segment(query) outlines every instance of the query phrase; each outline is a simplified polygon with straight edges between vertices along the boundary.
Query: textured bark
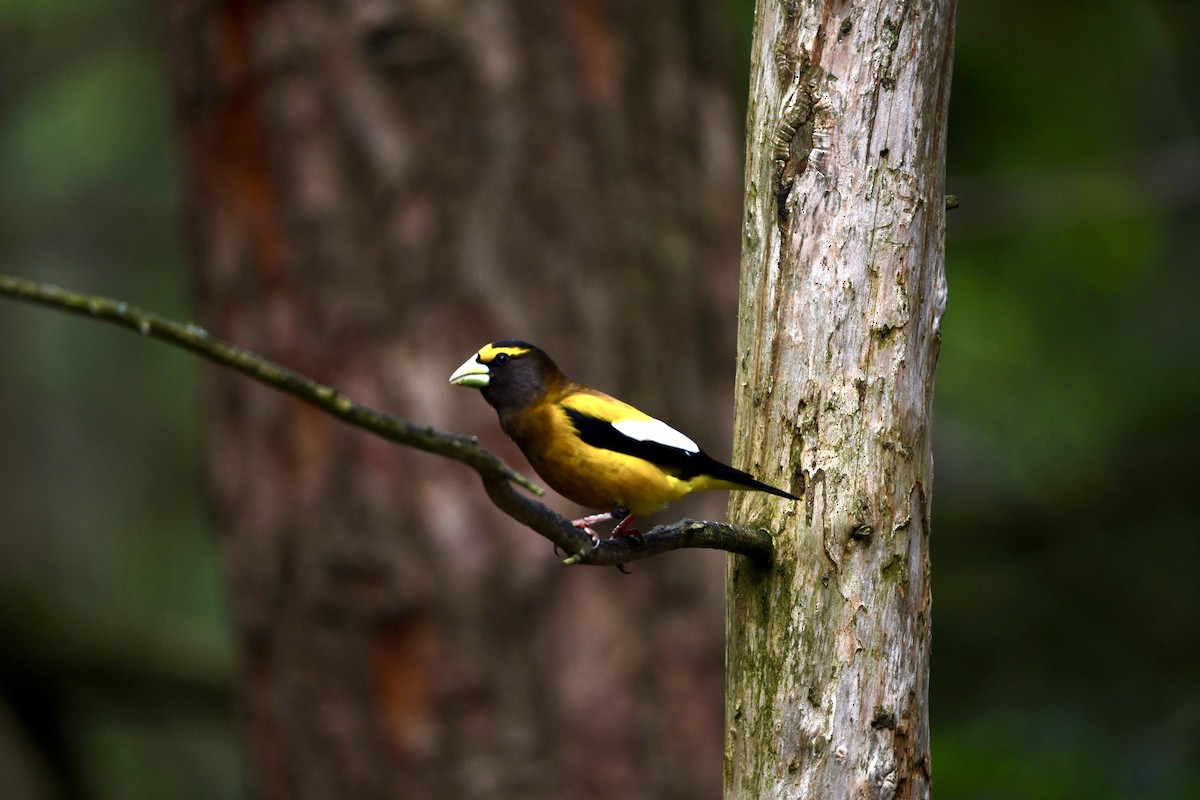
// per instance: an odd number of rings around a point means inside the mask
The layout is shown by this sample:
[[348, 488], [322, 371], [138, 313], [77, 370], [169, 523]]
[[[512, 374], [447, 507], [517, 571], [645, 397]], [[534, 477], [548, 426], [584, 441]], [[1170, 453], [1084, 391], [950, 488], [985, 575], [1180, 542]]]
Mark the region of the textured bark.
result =
[[[720, 54], [728, 52], [717, 6], [700, 0], [626, 1], [163, 0], [184, 162], [200, 321], [217, 334], [408, 419], [475, 434], [521, 471], [528, 468], [477, 394], [447, 385], [448, 373], [484, 341], [516, 336], [540, 343], [574, 376], [623, 395], [689, 429], [718, 453], [730, 405], [735, 273], [739, 198], [737, 114]], [[205, 377], [208, 465], [240, 639], [245, 719], [258, 798], [693, 797], [715, 794], [720, 783], [720, 557], [670, 556], [623, 576], [614, 569], [563, 569], [544, 540], [499, 515], [468, 470], [369, 437], [241, 377], [211, 372]], [[678, 514], [712, 513], [693, 503]]]
[[760, 1], [755, 26], [749, 119], [736, 409], [736, 462], [802, 496], [796, 505], [752, 493], [733, 496], [730, 520], [778, 531], [776, 564], [765, 571], [736, 558], [728, 561], [726, 798], [929, 797], [930, 787], [927, 693], [930, 638], [929, 553], [931, 457], [930, 417], [940, 321], [946, 299], [943, 258], [945, 128], [952, 51], [954, 0], [783, 3]]

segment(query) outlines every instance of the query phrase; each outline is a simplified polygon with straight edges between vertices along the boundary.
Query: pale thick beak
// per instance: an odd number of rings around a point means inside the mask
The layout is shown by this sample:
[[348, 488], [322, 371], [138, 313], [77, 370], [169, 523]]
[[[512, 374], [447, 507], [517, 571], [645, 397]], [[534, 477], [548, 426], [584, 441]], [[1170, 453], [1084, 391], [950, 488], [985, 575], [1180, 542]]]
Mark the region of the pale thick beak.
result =
[[450, 375], [449, 383], [466, 387], [481, 388], [489, 385], [489, 368], [478, 361], [474, 355]]

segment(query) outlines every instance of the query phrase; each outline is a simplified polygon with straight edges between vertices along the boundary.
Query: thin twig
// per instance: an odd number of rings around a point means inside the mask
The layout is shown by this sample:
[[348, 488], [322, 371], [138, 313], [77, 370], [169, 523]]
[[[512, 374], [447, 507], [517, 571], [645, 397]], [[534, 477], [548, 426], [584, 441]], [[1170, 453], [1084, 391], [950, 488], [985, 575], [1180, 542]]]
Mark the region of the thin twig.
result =
[[113, 299], [70, 292], [58, 287], [0, 274], [0, 294], [114, 324], [189, 350], [220, 365], [239, 371], [269, 386], [291, 394], [341, 420], [395, 442], [465, 463], [479, 474], [489, 497], [500, 509], [570, 553], [567, 564], [612, 565], [624, 563], [671, 550], [690, 547], [720, 549], [768, 562], [774, 549], [769, 533], [724, 523], [684, 520], [669, 526], [659, 526], [646, 533], [641, 542], [631, 537], [605, 540], [595, 547], [589, 536], [543, 504], [514, 490], [513, 482], [541, 497], [544, 491], [478, 443], [476, 438], [415, 424], [355, 402], [337, 390], [213, 336], [197, 325], [176, 322]]

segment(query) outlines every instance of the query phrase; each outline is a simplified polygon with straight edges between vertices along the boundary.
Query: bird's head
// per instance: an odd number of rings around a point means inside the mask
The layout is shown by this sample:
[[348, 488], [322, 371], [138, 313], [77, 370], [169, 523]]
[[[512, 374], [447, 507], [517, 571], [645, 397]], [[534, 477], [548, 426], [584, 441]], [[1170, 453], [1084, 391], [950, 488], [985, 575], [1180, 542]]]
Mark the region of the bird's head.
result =
[[452, 384], [480, 389], [485, 399], [499, 411], [527, 407], [540, 399], [551, 385], [563, 378], [555, 363], [542, 350], [526, 342], [515, 340], [502, 340], [485, 345], [454, 372], [448, 381]]

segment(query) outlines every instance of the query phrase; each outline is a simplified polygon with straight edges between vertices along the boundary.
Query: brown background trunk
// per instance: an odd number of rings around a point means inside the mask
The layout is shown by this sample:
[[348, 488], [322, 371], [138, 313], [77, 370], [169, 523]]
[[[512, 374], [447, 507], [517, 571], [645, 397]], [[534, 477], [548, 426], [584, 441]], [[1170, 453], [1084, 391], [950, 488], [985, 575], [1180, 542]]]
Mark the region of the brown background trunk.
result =
[[[166, 26], [185, 166], [199, 318], [212, 331], [338, 387], [356, 399], [419, 421], [474, 434], [526, 470], [480, 396], [446, 385], [448, 373], [486, 340], [519, 336], [543, 345], [572, 376], [620, 394], [690, 431], [715, 454], [727, 451], [732, 330], [739, 210], [739, 117], [722, 54], [729, 52], [719, 5], [699, 0], [325, 3], [314, 0], [166, 0]], [[563, 569], [542, 539], [501, 517], [465, 469], [379, 441], [238, 376], [211, 371], [205, 377], [208, 465], [240, 638], [243, 704], [257, 796], [262, 798], [699, 797], [718, 793], [721, 744], [720, 556], [687, 554], [638, 565], [632, 578], [613, 570]], [[699, 516], [715, 509], [695, 502], [681, 511]]]

